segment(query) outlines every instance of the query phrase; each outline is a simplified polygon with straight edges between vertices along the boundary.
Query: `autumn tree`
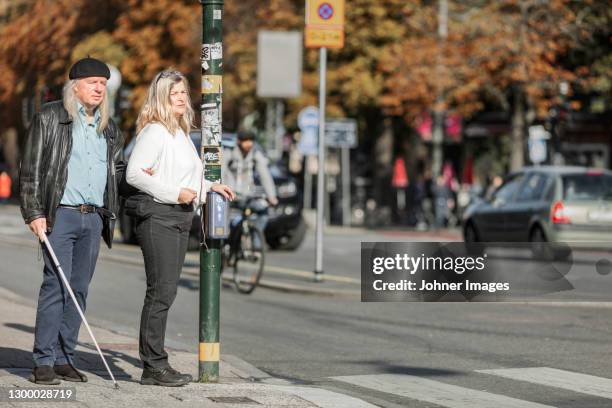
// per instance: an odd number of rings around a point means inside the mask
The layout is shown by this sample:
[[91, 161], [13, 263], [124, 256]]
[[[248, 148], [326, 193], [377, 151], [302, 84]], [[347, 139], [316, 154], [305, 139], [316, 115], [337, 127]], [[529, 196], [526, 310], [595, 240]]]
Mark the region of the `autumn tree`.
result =
[[[29, 10], [3, 27], [0, 33], [0, 65], [3, 69], [3, 75], [0, 81], [0, 105], [3, 112], [11, 112], [14, 107], [20, 105], [22, 99], [40, 95], [42, 88], [60, 85], [66, 79], [66, 75], [72, 61], [71, 56], [74, 47], [86, 36], [97, 32], [114, 21], [120, 1], [113, 0], [101, 3], [84, 0], [59, 0], [51, 2], [43, 0], [36, 0]], [[20, 115], [6, 115], [2, 118], [4, 123], [13, 126], [19, 125]]]
[[[28, 125], [25, 107], [33, 105], [38, 108], [43, 98], [43, 91], [60, 87], [67, 77], [67, 71], [77, 56], [74, 48], [85, 38], [100, 31], [113, 21], [118, 10], [117, 5], [120, 1], [93, 2], [85, 0], [59, 0], [55, 1], [35, 0], [23, 13], [0, 28], [0, 102], [0, 141], [12, 176], [16, 178], [19, 147], [24, 141], [24, 128]], [[91, 46], [84, 50], [95, 51]]]
[[[432, 108], [460, 112], [465, 118], [492, 104], [513, 114], [513, 167], [522, 164], [524, 132], [529, 121], [545, 115], [558, 96], [559, 81], [566, 81], [587, 91], [610, 92], [609, 69], [612, 64], [609, 49], [611, 11], [604, 0], [481, 0], [449, 1], [448, 35], [443, 42], [437, 37], [438, 15], [436, 0], [351, 0], [346, 7], [346, 46], [340, 50], [330, 50], [328, 65], [328, 116], [356, 117], [359, 121], [361, 141], [370, 150], [378, 149], [376, 170], [381, 177], [389, 172], [395, 129], [412, 125], [419, 114]], [[132, 107], [125, 115], [127, 126], [132, 125], [150, 81], [159, 70], [174, 66], [189, 76], [195, 103], [200, 98], [201, 4], [187, 0], [138, 0], [95, 2], [84, 0], [36, 0], [27, 12], [1, 28], [0, 59], [0, 103], [3, 125], [19, 123], [21, 100], [39, 94], [43, 88], [62, 84], [72, 61], [89, 53], [119, 64], [125, 84], [132, 89]], [[226, 127], [236, 129], [245, 115], [264, 107], [256, 93], [257, 30], [303, 30], [305, 2], [293, 0], [243, 1], [226, 1], [224, 16], [224, 116]], [[303, 106], [318, 104], [318, 50], [305, 50], [303, 96], [287, 101], [286, 125], [294, 127], [297, 114]]]
[[564, 82], [576, 82], [589, 73], [589, 67], [568, 68], [563, 62], [569, 52], [579, 44], [581, 37], [590, 32], [587, 22], [578, 18], [579, 13], [594, 2], [577, 2], [570, 0], [553, 0], [545, 2], [537, 0], [501, 0], [497, 1], [478, 1], [450, 2], [448, 40], [441, 42], [435, 38], [437, 20], [436, 3], [428, 1], [414, 2], [403, 9], [410, 29], [403, 40], [391, 46], [391, 53], [384, 66], [391, 74], [381, 103], [392, 113], [402, 115], [410, 124], [420, 112], [435, 105], [437, 96], [442, 95], [442, 109], [458, 111], [467, 117], [483, 108], [486, 103], [493, 103], [504, 110], [512, 112], [512, 151], [511, 168], [516, 169], [523, 165], [525, 130], [529, 121], [544, 117], [558, 96], [559, 83]]

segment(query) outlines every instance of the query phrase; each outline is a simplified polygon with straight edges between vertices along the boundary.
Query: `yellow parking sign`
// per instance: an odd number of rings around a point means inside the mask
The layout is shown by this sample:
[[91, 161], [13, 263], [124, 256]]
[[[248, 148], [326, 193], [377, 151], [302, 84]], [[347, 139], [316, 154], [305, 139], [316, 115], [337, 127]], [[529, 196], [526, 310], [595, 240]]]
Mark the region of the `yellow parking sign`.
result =
[[305, 46], [308, 48], [318, 48], [322, 47], [329, 48], [342, 48], [344, 44], [344, 31], [336, 29], [329, 29], [306, 27], [305, 32]]
[[316, 26], [330, 28], [343, 28], [344, 22], [344, 0], [307, 0], [306, 11], [306, 26]]
[[344, 45], [344, 13], [345, 5], [344, 0], [306, 0], [306, 15], [305, 44], [306, 48], [342, 48]]

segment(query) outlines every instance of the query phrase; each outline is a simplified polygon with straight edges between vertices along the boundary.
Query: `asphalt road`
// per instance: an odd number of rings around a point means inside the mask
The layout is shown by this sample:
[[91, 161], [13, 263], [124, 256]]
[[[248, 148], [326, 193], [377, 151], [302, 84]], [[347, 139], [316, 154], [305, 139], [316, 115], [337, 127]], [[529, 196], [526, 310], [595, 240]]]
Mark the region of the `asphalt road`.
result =
[[[358, 298], [332, 297], [286, 293], [260, 288], [251, 296], [238, 295], [231, 287], [222, 290], [221, 313], [221, 352], [236, 355], [272, 375], [300, 383], [315, 384], [363, 399], [378, 406], [519, 407], [612, 407], [612, 306], [607, 303], [576, 304], [563, 302], [548, 302], [537, 304], [461, 303], [361, 303]], [[145, 288], [144, 273], [142, 266], [101, 259], [90, 288], [87, 314], [91, 321], [136, 337]], [[34, 247], [7, 242], [10, 236], [28, 237], [4, 219], [0, 249], [0, 285], [35, 302], [41, 279], [42, 262]], [[169, 317], [167, 336], [169, 345], [197, 352], [198, 284], [196, 277], [185, 274]], [[372, 233], [365, 237], [339, 232], [326, 236], [326, 269], [328, 273], [359, 278], [359, 240], [384, 239], [384, 235]], [[290, 267], [307, 271], [312, 269], [312, 242], [308, 241], [298, 253], [271, 254], [267, 262], [280, 268]], [[585, 293], [594, 293], [599, 299], [612, 283], [612, 277], [591, 273], [593, 266], [587, 259], [584, 271], [576, 280], [582, 282]], [[137, 249], [121, 247], [117, 251], [136, 259], [141, 256]], [[511, 260], [509, 265], [520, 269], [521, 261]]]

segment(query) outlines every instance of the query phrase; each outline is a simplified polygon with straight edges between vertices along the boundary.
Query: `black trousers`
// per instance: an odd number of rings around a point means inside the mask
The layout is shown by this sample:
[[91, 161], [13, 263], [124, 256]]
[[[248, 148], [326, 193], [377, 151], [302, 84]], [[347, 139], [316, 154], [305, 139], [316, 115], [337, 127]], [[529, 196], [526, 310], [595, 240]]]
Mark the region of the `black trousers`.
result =
[[137, 218], [136, 232], [143, 254], [145, 266], [147, 286], [141, 317], [139, 341], [139, 352], [144, 368], [165, 368], [169, 366], [167, 353], [164, 348], [166, 325], [168, 312], [176, 296], [178, 283], [186, 254], [194, 207], [190, 206], [161, 204], [150, 201], [148, 205], [147, 216]]

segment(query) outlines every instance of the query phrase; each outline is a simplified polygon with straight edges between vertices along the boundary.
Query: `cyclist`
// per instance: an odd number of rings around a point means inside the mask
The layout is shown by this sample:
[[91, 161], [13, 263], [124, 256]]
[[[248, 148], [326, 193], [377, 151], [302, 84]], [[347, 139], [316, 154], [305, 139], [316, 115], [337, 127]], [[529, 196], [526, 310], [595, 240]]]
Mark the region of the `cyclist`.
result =
[[[253, 132], [243, 130], [238, 132], [237, 137], [237, 147], [231, 148], [226, 147], [223, 151], [222, 170], [222, 179], [224, 183], [232, 187], [237, 194], [245, 198], [253, 195], [255, 188], [255, 181], [254, 174], [257, 173], [260, 181], [265, 193], [268, 204], [275, 207], [278, 203], [274, 182], [268, 166], [269, 161], [262, 149], [259, 145], [255, 143], [255, 136]], [[268, 220], [267, 207], [256, 209], [257, 217], [256, 226], [263, 234]], [[255, 247], [262, 244], [258, 242], [254, 242]], [[237, 221], [232, 220], [232, 224]]]

